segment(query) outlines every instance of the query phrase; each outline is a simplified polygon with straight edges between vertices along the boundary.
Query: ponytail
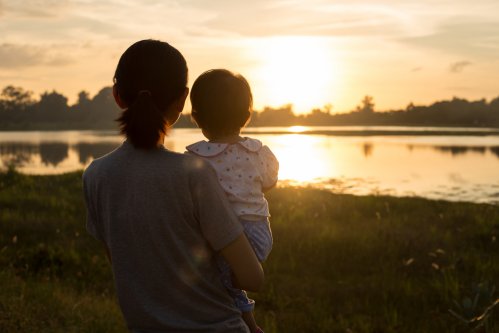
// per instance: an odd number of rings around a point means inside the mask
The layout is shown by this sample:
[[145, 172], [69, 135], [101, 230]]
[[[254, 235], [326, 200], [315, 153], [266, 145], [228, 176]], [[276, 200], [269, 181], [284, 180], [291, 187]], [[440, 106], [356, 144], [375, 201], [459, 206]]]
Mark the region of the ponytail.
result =
[[128, 107], [122, 114], [118, 120], [121, 125], [120, 132], [125, 135], [136, 148], [148, 149], [156, 147], [161, 134], [165, 134], [166, 121], [163, 113], [159, 110], [154, 101], [151, 92], [147, 90], [141, 90], [138, 94], [133, 104]]

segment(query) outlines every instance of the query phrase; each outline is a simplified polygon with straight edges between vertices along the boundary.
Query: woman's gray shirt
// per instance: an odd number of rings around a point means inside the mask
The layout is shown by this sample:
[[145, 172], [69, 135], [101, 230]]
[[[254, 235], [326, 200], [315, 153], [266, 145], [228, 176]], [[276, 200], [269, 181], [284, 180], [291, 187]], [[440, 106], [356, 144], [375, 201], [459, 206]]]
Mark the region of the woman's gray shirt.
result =
[[119, 148], [107, 155], [92, 162], [83, 174], [84, 192], [88, 211], [87, 228], [90, 234], [105, 243], [110, 253], [119, 302], [129, 329], [135, 332], [249, 332], [233, 302], [220, 280], [220, 274], [215, 263], [217, 252], [235, 240], [243, 231], [215, 177], [215, 173], [207, 163], [195, 157], [171, 152], [162, 148], [147, 150], [137, 149], [125, 141]]

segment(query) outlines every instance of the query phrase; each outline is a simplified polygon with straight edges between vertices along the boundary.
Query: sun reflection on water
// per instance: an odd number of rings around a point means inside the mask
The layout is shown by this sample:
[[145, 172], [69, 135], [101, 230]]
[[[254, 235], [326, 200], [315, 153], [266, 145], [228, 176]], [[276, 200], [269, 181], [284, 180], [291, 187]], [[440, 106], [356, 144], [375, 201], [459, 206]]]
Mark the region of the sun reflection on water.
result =
[[282, 135], [274, 138], [272, 145], [273, 150], [280, 163], [279, 178], [282, 180], [292, 180], [295, 182], [309, 182], [321, 177], [325, 174], [334, 174], [334, 166], [330, 159], [324, 157], [324, 150], [321, 146], [322, 141], [321, 138], [310, 136], [305, 136], [298, 134], [291, 134], [289, 135]]
[[304, 126], [292, 126], [288, 128], [288, 132], [295, 133], [300, 133], [304, 132], [309, 129], [308, 128]]

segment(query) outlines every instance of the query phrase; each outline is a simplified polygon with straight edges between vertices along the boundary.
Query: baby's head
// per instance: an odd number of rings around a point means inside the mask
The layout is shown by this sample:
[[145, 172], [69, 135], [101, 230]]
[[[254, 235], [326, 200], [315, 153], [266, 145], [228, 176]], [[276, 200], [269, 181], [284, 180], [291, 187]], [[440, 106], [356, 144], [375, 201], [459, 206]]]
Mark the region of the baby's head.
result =
[[250, 117], [252, 109], [252, 94], [249, 84], [243, 76], [236, 74], [224, 69], [214, 69], [205, 72], [199, 76], [193, 84], [191, 91], [190, 98], [192, 106], [192, 117], [199, 127], [203, 130], [203, 134], [209, 139], [214, 139], [239, 134], [241, 129], [246, 125]]

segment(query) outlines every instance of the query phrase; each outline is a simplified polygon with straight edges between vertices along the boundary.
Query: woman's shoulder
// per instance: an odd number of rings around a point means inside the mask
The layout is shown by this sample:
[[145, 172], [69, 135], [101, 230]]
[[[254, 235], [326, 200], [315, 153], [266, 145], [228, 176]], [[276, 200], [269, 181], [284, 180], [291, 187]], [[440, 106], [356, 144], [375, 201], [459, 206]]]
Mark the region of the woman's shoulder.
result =
[[112, 151], [104, 155], [94, 159], [89, 164], [84, 171], [83, 175], [84, 179], [87, 178], [91, 178], [96, 176], [108, 167], [108, 165], [112, 165], [112, 162], [123, 148], [123, 144]]
[[182, 164], [182, 166], [187, 172], [196, 173], [202, 173], [200, 174], [207, 172], [205, 171], [213, 169], [207, 160], [201, 156], [193, 153], [188, 150], [184, 154], [179, 153], [175, 153], [178, 157]]

